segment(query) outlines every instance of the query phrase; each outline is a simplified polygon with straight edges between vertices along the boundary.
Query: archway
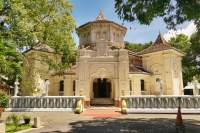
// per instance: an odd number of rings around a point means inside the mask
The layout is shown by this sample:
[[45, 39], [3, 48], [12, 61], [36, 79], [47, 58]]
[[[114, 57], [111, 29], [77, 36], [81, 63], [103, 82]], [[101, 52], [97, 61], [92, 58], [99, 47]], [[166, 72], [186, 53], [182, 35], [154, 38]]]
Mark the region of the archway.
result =
[[94, 105], [104, 105], [113, 104], [112, 93], [112, 89], [111, 80], [110, 80], [107, 78], [97, 78], [93, 80], [93, 86], [92, 90], [93, 92], [93, 96], [91, 100], [91, 104]]
[[108, 79], [104, 78], [102, 79], [98, 78], [94, 80], [93, 85], [93, 90], [94, 98], [111, 98], [111, 83]]

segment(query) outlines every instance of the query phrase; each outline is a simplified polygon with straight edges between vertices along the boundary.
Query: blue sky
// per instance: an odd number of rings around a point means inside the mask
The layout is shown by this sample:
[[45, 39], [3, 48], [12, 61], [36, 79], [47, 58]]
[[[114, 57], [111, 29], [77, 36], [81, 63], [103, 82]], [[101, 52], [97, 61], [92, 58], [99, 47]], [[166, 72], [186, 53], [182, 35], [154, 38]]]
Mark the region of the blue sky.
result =
[[[109, 20], [117, 22], [118, 24], [122, 24], [122, 20], [120, 20], [115, 12], [114, 5], [114, 0], [71, 0], [71, 3], [74, 5], [72, 14], [76, 21], [77, 26], [79, 26], [89, 21], [91, 21], [95, 20], [95, 19], [98, 14], [100, 10], [103, 10], [105, 17]], [[137, 22], [131, 23], [124, 23], [124, 27], [125, 25], [128, 29], [125, 37], [125, 41], [133, 42], [138, 43], [143, 43], [155, 40], [159, 32], [159, 31], [164, 34], [164, 33], [168, 32], [168, 29], [166, 29], [166, 25], [165, 24], [162, 20], [161, 18], [156, 18], [149, 26], [141, 25]], [[73, 35], [75, 39], [76, 43], [78, 43], [78, 38], [75, 32]], [[187, 25], [185, 24], [181, 26], [180, 27]], [[131, 30], [130, 28], [131, 26]]]

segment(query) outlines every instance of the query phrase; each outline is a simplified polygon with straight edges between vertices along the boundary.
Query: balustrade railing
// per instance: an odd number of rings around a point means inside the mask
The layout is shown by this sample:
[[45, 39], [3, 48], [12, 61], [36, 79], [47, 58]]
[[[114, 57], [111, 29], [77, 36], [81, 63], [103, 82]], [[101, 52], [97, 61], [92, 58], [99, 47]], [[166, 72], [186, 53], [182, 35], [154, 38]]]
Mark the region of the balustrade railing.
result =
[[121, 99], [126, 101], [127, 107], [128, 108], [155, 108], [159, 109], [164, 108], [173, 108], [171, 109], [177, 108], [180, 104], [181, 108], [188, 108], [186, 109], [195, 108], [200, 108], [200, 96], [150, 96], [144, 95], [146, 96], [122, 96]]
[[76, 108], [76, 104], [80, 99], [84, 99], [84, 97], [82, 96], [45, 96], [41, 97], [31, 96], [14, 96], [13, 98], [12, 96], [9, 102], [8, 108], [16, 109], [19, 108], [29, 108], [29, 109], [33, 108], [37, 108], [41, 109], [42, 108], [72, 108], [72, 109]]

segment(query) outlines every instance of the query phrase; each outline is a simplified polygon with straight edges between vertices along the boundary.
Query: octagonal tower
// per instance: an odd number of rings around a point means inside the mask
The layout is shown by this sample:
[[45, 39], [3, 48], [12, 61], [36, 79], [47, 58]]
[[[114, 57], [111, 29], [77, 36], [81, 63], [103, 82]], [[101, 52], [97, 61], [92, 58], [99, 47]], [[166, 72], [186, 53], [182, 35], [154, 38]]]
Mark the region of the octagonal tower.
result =
[[80, 40], [79, 43], [79, 51], [76, 62], [77, 66], [76, 73], [76, 95], [82, 95], [86, 96], [86, 105], [95, 104], [95, 103], [102, 104], [109, 104], [107, 103], [118, 105], [119, 100], [122, 90], [128, 90], [128, 82], [129, 64], [128, 51], [124, 47], [124, 38], [127, 28], [114, 22], [107, 20], [101, 10], [99, 14], [95, 20], [82, 25], [76, 29]]
[[95, 20], [82, 25], [78, 28], [77, 27], [77, 31], [79, 38], [79, 46], [80, 48], [84, 48], [88, 47], [93, 50], [98, 50], [102, 49], [99, 47], [109, 48], [107, 47], [124, 48], [124, 37], [127, 30], [127, 28], [112, 21], [107, 20], [104, 15], [102, 11], [101, 10], [98, 16], [97, 16]]

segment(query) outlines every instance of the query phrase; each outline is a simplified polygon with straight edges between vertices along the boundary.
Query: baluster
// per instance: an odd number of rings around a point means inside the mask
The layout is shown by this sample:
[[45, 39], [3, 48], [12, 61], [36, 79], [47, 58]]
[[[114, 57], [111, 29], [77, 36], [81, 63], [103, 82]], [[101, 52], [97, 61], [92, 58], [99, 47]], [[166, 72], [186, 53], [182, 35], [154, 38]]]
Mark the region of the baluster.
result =
[[76, 108], [76, 99], [78, 102], [78, 99], [77, 98], [73, 98], [73, 103], [71, 107], [69, 108]]
[[200, 108], [200, 97], [198, 97], [197, 100], [197, 108]]

